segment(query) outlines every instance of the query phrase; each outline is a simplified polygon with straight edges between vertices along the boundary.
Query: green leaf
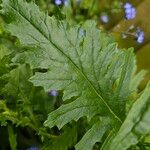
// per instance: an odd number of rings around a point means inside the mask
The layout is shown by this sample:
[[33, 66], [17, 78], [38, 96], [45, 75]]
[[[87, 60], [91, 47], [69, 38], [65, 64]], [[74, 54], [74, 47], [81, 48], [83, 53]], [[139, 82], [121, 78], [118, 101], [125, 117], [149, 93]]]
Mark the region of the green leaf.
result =
[[[61, 107], [49, 114], [47, 121], [45, 122], [45, 126], [52, 127], [56, 125], [60, 128], [73, 120], [77, 121], [80, 118], [86, 116], [89, 120], [96, 115], [110, 118], [111, 122], [111, 129], [117, 131], [125, 117], [125, 104], [132, 91], [136, 91], [138, 84], [131, 83], [131, 80], [134, 79], [135, 68], [136, 68], [134, 55], [132, 47], [126, 51], [117, 49], [117, 44], [113, 42], [112, 38], [107, 35], [97, 28], [95, 23], [91, 21], [87, 21], [83, 26], [71, 26], [65, 21], [56, 20], [54, 17], [50, 17], [46, 14], [40, 11], [38, 7], [33, 3], [27, 3], [22, 0], [3, 0], [3, 13], [10, 18], [11, 22], [7, 27], [11, 34], [18, 37], [23, 45], [32, 48], [21, 55], [16, 56], [13, 60], [18, 62], [22, 60], [30, 64], [32, 68], [40, 68], [48, 70], [44, 73], [37, 72], [30, 80], [35, 86], [42, 86], [47, 91], [54, 89], [63, 91], [63, 100], [66, 102]], [[94, 141], [90, 147], [92, 147], [95, 141], [97, 141], [97, 137], [93, 137]], [[101, 135], [103, 128], [98, 131]], [[141, 80], [141, 74], [137, 80]], [[87, 134], [82, 140], [86, 140]], [[98, 127], [96, 124], [92, 128]], [[74, 101], [70, 98], [76, 99]]]
[[149, 120], [150, 112], [150, 83], [149, 83], [144, 91], [137, 101], [134, 103], [131, 109], [128, 114], [127, 118], [125, 120], [116, 136], [113, 138], [111, 142], [105, 145], [103, 149], [112, 150], [125, 150], [129, 148], [130, 148], [130, 146], [136, 145], [139, 141], [147, 135], [150, 134], [150, 118]]
[[16, 135], [13, 130], [12, 126], [8, 126], [9, 139], [11, 150], [16, 150], [17, 146]]
[[[2, 45], [0, 40], [0, 76], [1, 76], [9, 71], [9, 65], [8, 65], [10, 62], [11, 58], [8, 56], [12, 53], [3, 43], [5, 42], [7, 46], [8, 45], [10, 45], [5, 41], [2, 40]], [[0, 88], [2, 85], [2, 80], [1, 83]]]
[[18, 114], [15, 112], [7, 108], [6, 103], [6, 101], [2, 100], [0, 100], [0, 122], [1, 126], [6, 126], [7, 125], [7, 121], [11, 121], [13, 123], [17, 123], [18, 120], [17, 117]]
[[141, 71], [135, 76], [131, 82], [130, 87], [131, 90], [136, 92], [137, 89], [142, 80], [143, 80], [146, 73], [146, 72], [147, 71], [143, 70]]
[[100, 142], [102, 138], [105, 133], [110, 127], [109, 123], [111, 123], [107, 120], [101, 120], [103, 121], [98, 121], [98, 122], [94, 124], [92, 128], [86, 132], [86, 133], [83, 137], [75, 147], [76, 147], [76, 150], [92, 150], [93, 146], [96, 142]]
[[17, 99], [17, 97], [21, 96], [25, 98], [26, 97], [27, 97], [29, 96], [25, 94], [32, 92], [31, 91], [31, 84], [32, 83], [28, 82], [29, 77], [32, 75], [32, 71], [30, 69], [28, 65], [20, 65], [20, 66], [12, 70], [8, 73], [3, 75], [3, 76], [1, 77], [6, 78], [7, 82], [8, 83], [3, 85], [3, 89], [1, 91], [3, 94], [4, 92], [6, 97], [6, 95], [10, 95], [14, 97], [14, 99]]
[[76, 125], [74, 126], [65, 127], [62, 132], [59, 136], [54, 136], [50, 139], [48, 139], [47, 143], [48, 143], [45, 147], [45, 143], [44, 146], [40, 149], [43, 150], [68, 150], [68, 148], [71, 148], [75, 143], [77, 139], [77, 129]]
[[10, 53], [11, 52], [7, 49], [6, 48], [4, 45], [0, 45], [0, 61], [1, 61], [3, 57], [9, 55]]

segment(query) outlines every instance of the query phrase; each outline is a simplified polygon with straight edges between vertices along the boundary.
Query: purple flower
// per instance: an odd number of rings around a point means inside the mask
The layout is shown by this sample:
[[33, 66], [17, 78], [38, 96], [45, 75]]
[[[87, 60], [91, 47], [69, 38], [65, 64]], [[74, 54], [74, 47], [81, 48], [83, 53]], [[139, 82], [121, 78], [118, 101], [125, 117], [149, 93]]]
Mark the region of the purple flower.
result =
[[132, 8], [132, 4], [128, 3], [125, 3], [124, 8], [124, 9], [128, 9]]
[[127, 3], [124, 5], [125, 16], [127, 20], [129, 20], [135, 18], [136, 14], [136, 9], [131, 5], [133, 4]]
[[31, 146], [33, 147], [29, 147], [28, 149], [25, 150], [39, 150], [39, 148], [35, 146]]
[[144, 32], [142, 30], [138, 29], [136, 32], [136, 36], [135, 34], [136, 38], [136, 41], [139, 43], [143, 43], [144, 39]]
[[58, 5], [62, 5], [63, 3], [66, 7], [69, 3], [69, 0], [55, 0], [55, 4]]
[[136, 12], [135, 8], [130, 8], [132, 9], [128, 9], [124, 12], [126, 12], [126, 19], [129, 20], [135, 18], [136, 14]]
[[103, 23], [108, 23], [109, 20], [108, 15], [101, 15], [100, 18]]
[[55, 4], [57, 5], [61, 5], [62, 4], [62, 0], [55, 0]]
[[48, 92], [48, 95], [56, 97], [58, 95], [58, 91], [54, 90], [50, 90], [52, 91]]

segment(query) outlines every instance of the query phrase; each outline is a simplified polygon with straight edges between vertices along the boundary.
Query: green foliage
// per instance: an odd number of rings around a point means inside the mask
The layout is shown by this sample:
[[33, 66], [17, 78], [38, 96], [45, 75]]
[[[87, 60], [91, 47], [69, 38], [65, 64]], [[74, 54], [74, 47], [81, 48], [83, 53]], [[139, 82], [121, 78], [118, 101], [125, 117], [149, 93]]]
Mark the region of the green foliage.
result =
[[[141, 141], [150, 134], [150, 129], [149, 127], [150, 121], [149, 117], [150, 113], [150, 88], [149, 83], [146, 88], [139, 94], [137, 88], [145, 73], [143, 70], [136, 75], [136, 61], [132, 47], [127, 50], [117, 48], [117, 45], [111, 37], [97, 28], [94, 21], [87, 21], [81, 25], [72, 26], [64, 20], [59, 20], [54, 17], [50, 17], [46, 14], [40, 11], [36, 4], [33, 2], [28, 3], [22, 0], [3, 0], [3, 7], [2, 12], [4, 16], [8, 18], [8, 22], [7, 29], [12, 35], [17, 37], [23, 47], [21, 51], [14, 54], [2, 48], [0, 54], [1, 66], [7, 70], [0, 74], [0, 80], [4, 83], [0, 86], [2, 98], [0, 102], [0, 117], [1, 125], [6, 125], [10, 122], [18, 127], [30, 127], [29, 133], [33, 131], [41, 136], [41, 144], [37, 144], [44, 150], [52, 149], [57, 150], [64, 150], [75, 147], [76, 150], [84, 150], [101, 149], [108, 150], [133, 149], [139, 146]], [[56, 110], [54, 101], [50, 101], [46, 93], [54, 89], [62, 93], [63, 104]], [[8, 127], [10, 145], [13, 150], [16, 146], [16, 136], [11, 126]], [[135, 102], [127, 112], [126, 107], [131, 99]], [[8, 62], [10, 68], [7, 68], [3, 60], [8, 54]], [[84, 131], [78, 131], [85, 127]], [[56, 125], [60, 130], [54, 128]], [[37, 143], [38, 139], [32, 143]]]
[[102, 138], [106, 131], [110, 128], [110, 124], [108, 123], [111, 123], [107, 120], [102, 120], [100, 121], [99, 121], [93, 125], [93, 127], [89, 130], [88, 130], [84, 136], [76, 146], [76, 149], [79, 150], [83, 150], [92, 149], [94, 144], [97, 142], [101, 142], [102, 140]]
[[67, 147], [72, 147], [72, 145], [76, 143], [77, 137], [77, 128], [76, 124], [75, 126], [70, 125], [70, 126], [64, 128], [64, 132], [60, 135], [59, 136], [55, 136], [54, 138], [46, 142], [49, 144], [43, 146], [42, 149], [43, 150], [50, 150], [48, 149], [55, 150], [66, 150], [69, 148]]
[[11, 147], [11, 150], [16, 150], [17, 146], [16, 135], [14, 132], [12, 127], [10, 126], [8, 126], [9, 139]]
[[103, 149], [120, 150], [120, 149], [124, 150], [128, 149], [131, 145], [136, 145], [140, 139], [141, 139], [150, 133], [150, 128], [149, 123], [150, 125], [150, 119], [148, 119], [148, 117], [150, 114], [150, 97], [149, 92], [150, 88], [150, 84], [148, 84], [145, 90], [133, 105], [120, 129], [117, 134], [114, 138], [110, 143], [106, 144]]

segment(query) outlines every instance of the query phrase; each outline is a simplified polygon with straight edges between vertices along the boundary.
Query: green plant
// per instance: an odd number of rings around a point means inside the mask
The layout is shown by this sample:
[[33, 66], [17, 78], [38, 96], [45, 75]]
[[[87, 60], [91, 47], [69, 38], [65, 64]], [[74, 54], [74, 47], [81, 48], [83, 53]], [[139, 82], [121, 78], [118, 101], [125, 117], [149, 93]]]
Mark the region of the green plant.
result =
[[[20, 100], [23, 109], [21, 115], [15, 113], [14, 119], [11, 110], [6, 107], [4, 97], [0, 102], [0, 107], [3, 111], [0, 115], [0, 119], [4, 125], [9, 119], [14, 124], [23, 126], [27, 126], [31, 128], [39, 134], [44, 142], [41, 145], [41, 149], [45, 149], [66, 150], [75, 146], [75, 150], [89, 150], [93, 149], [112, 150], [138, 149], [138, 147], [145, 146], [145, 139], [150, 133], [150, 121], [149, 117], [150, 113], [150, 87], [149, 83], [143, 92], [138, 93], [138, 86], [145, 73], [144, 70], [135, 75], [136, 69], [136, 60], [132, 48], [125, 50], [118, 49], [117, 45], [111, 37], [97, 28], [95, 22], [91, 21], [87, 21], [82, 25], [71, 26], [64, 20], [58, 20], [40, 11], [38, 7], [33, 2], [29, 3], [19, 0], [3, 0], [2, 11], [3, 15], [7, 18], [8, 24], [7, 29], [11, 34], [20, 40], [23, 50], [19, 52], [11, 59], [12, 65], [17, 66], [14, 70], [14, 68], [7, 74], [2, 75], [0, 79], [7, 82], [2, 89], [4, 89], [4, 95], [18, 93], [14, 97]], [[44, 94], [54, 89], [62, 93], [63, 104], [57, 109], [38, 108], [38, 114], [40, 109], [44, 118], [40, 120], [35, 107], [35, 114], [31, 108], [36, 105], [36, 93], [40, 91]], [[37, 107], [43, 104], [39, 99]], [[47, 102], [46, 94], [42, 100]], [[5, 112], [9, 112], [10, 118], [5, 114]], [[53, 129], [54, 125], [63, 131], [57, 129]], [[58, 136], [54, 131], [60, 132]], [[45, 104], [51, 106], [51, 102]], [[45, 117], [49, 113], [47, 121]], [[5, 99], [10, 99], [8, 95]], [[9, 128], [13, 134], [12, 128]], [[18, 121], [18, 116], [21, 118]], [[41, 125], [44, 121], [44, 126]]]

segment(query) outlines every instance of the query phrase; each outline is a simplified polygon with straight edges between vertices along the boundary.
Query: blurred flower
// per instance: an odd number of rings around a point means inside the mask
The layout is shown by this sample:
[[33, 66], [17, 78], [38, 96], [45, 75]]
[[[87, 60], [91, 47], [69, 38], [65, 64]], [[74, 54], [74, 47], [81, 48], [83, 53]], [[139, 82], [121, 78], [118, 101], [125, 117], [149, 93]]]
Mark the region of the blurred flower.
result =
[[65, 6], [68, 6], [69, 2], [69, 0], [63, 0]]
[[62, 5], [63, 3], [66, 7], [69, 3], [69, 0], [55, 0], [55, 4], [58, 5]]
[[109, 19], [108, 15], [101, 15], [100, 18], [103, 23], [108, 23]]
[[136, 35], [136, 41], [139, 43], [143, 43], [144, 39], [144, 32], [142, 30], [138, 29], [136, 32], [135, 37]]
[[51, 96], [55, 96], [54, 97], [58, 95], [58, 91], [54, 90], [52, 90], [49, 92], [47, 93]]
[[39, 148], [35, 146], [33, 146], [27, 149], [28, 150], [39, 150]]
[[[138, 44], [139, 42], [140, 44], [144, 42], [144, 32], [138, 27], [134, 28], [136, 27], [132, 25], [132, 26], [129, 27], [127, 31], [121, 33], [123, 39], [125, 39], [129, 36], [131, 36], [135, 38]], [[130, 31], [133, 30], [134, 29], [134, 31]]]
[[128, 9], [132, 8], [132, 4], [128, 3], [125, 3], [124, 8], [124, 9]]
[[62, 0], [55, 0], [55, 4], [57, 5], [61, 5], [62, 4]]
[[125, 3], [124, 8], [125, 12], [125, 16], [127, 20], [129, 20], [135, 18], [136, 14], [136, 9], [132, 6], [133, 5], [129, 3]]

